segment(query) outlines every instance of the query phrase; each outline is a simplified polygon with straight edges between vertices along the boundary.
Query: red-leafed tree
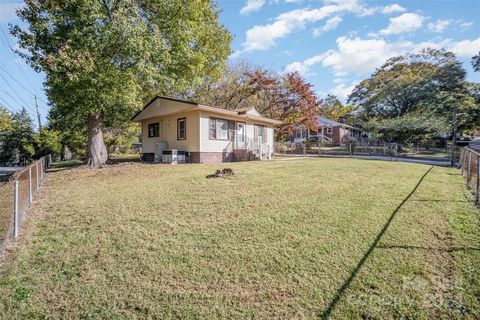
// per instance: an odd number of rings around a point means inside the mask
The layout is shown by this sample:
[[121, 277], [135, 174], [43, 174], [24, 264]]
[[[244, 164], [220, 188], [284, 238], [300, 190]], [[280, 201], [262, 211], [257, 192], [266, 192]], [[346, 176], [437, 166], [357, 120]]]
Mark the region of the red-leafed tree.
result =
[[264, 105], [259, 107], [259, 111], [266, 115], [270, 116], [271, 118], [283, 121], [282, 125], [277, 128], [277, 136], [280, 137], [291, 134], [297, 129], [308, 129], [317, 130], [317, 123], [316, 119], [319, 114], [321, 102], [316, 96], [312, 89], [313, 86], [305, 81], [298, 72], [287, 73], [277, 78], [269, 78], [264, 71], [258, 71], [252, 75], [255, 85], [255, 90], [257, 90], [260, 96], [264, 96]]
[[214, 106], [231, 110], [254, 107], [265, 116], [283, 121], [283, 125], [279, 126], [276, 131], [277, 136], [281, 138], [288, 134], [293, 134], [296, 129], [304, 129], [309, 128], [313, 130], [317, 129], [316, 117], [318, 116], [323, 102], [318, 99], [312, 89], [312, 85], [306, 82], [300, 74], [296, 72], [280, 75], [265, 69], [255, 67], [244, 62], [229, 66], [221, 81], [209, 83], [199, 89], [190, 98]]

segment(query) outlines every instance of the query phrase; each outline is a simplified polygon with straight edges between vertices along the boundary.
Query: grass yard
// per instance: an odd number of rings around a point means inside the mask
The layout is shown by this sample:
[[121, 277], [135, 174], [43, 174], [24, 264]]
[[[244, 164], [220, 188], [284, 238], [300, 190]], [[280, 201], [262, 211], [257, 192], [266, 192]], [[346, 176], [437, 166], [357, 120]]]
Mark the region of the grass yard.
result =
[[[272, 319], [313, 318], [480, 318], [480, 211], [473, 205], [473, 197], [456, 169], [404, 163], [324, 158], [214, 165], [161, 165], [123, 164], [96, 170], [68, 168], [50, 173], [31, 211], [35, 211], [25, 224], [20, 241], [3, 262], [0, 277], [0, 316], [6, 319], [55, 318], [69, 319], [176, 318]], [[233, 168], [236, 175], [228, 178], [206, 179], [206, 175], [226, 166]]]

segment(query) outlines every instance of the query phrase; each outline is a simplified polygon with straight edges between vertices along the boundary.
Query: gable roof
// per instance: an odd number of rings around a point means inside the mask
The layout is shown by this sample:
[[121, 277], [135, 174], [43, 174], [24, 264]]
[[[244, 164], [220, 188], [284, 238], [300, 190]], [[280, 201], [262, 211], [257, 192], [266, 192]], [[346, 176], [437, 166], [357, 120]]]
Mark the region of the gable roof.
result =
[[356, 130], [362, 130], [360, 129], [355, 127], [342, 123], [323, 117], [319, 116], [317, 118], [317, 122], [321, 127], [321, 125], [334, 127], [339, 126], [348, 128]]
[[[181, 112], [192, 111], [196, 110], [207, 111], [214, 113], [237, 117], [241, 119], [251, 119], [268, 123], [275, 125], [279, 125], [283, 123], [278, 120], [271, 119], [263, 116], [254, 108], [250, 108], [238, 110], [229, 110], [201, 104], [191, 101], [169, 97], [163, 96], [155, 96], [150, 102], [145, 105], [145, 107], [131, 118], [132, 121], [139, 122], [154, 117]], [[174, 107], [169, 111], [171, 112], [166, 111], [162, 114], [154, 111], [150, 111], [154, 103], [157, 99], [161, 99], [180, 103], [185, 105]]]

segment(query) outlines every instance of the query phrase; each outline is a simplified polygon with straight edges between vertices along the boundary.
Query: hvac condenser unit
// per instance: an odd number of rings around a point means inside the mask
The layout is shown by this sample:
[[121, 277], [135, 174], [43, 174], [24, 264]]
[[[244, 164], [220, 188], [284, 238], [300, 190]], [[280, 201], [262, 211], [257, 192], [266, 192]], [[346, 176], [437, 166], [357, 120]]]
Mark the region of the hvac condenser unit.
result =
[[172, 164], [181, 163], [185, 163], [185, 151], [180, 151], [176, 149], [170, 149], [168, 150], [164, 150], [162, 153], [162, 163], [168, 163]]

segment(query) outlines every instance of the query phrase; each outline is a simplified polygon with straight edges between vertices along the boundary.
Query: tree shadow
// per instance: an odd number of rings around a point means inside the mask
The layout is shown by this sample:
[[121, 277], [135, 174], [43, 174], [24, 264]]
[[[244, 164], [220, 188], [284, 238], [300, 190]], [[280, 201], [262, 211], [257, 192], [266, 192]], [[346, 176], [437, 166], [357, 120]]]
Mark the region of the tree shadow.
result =
[[123, 155], [114, 155], [109, 158], [109, 162], [113, 165], [118, 164], [129, 162], [141, 162], [140, 155], [138, 154], [127, 154]]
[[50, 167], [50, 168], [47, 169], [47, 172], [59, 172], [61, 171], [73, 169], [80, 166], [84, 164], [84, 160], [63, 160], [65, 161], [53, 162]]
[[376, 248], [383, 249], [395, 249], [416, 250], [434, 251], [441, 252], [448, 252], [467, 251], [480, 251], [480, 247], [454, 247], [446, 249], [441, 248], [429, 247], [425, 246], [407, 245], [391, 245], [385, 244], [387, 245], [380, 245]]
[[356, 266], [350, 275], [344, 282], [340, 288], [337, 291], [333, 298], [328, 305], [318, 316], [325, 319], [329, 318], [332, 312], [341, 298], [352, 282], [373, 251], [377, 246], [382, 237], [386, 231], [389, 227], [397, 213], [416, 191], [422, 182], [429, 173], [433, 168], [432, 165], [423, 175], [417, 183], [413, 189], [402, 201], [395, 209], [390, 216], [386, 223], [377, 235], [367, 251], [357, 264]]
[[461, 203], [472, 203], [475, 201], [461, 200], [460, 200], [442, 199], [413, 199], [410, 201], [417, 202], [444, 202]]

